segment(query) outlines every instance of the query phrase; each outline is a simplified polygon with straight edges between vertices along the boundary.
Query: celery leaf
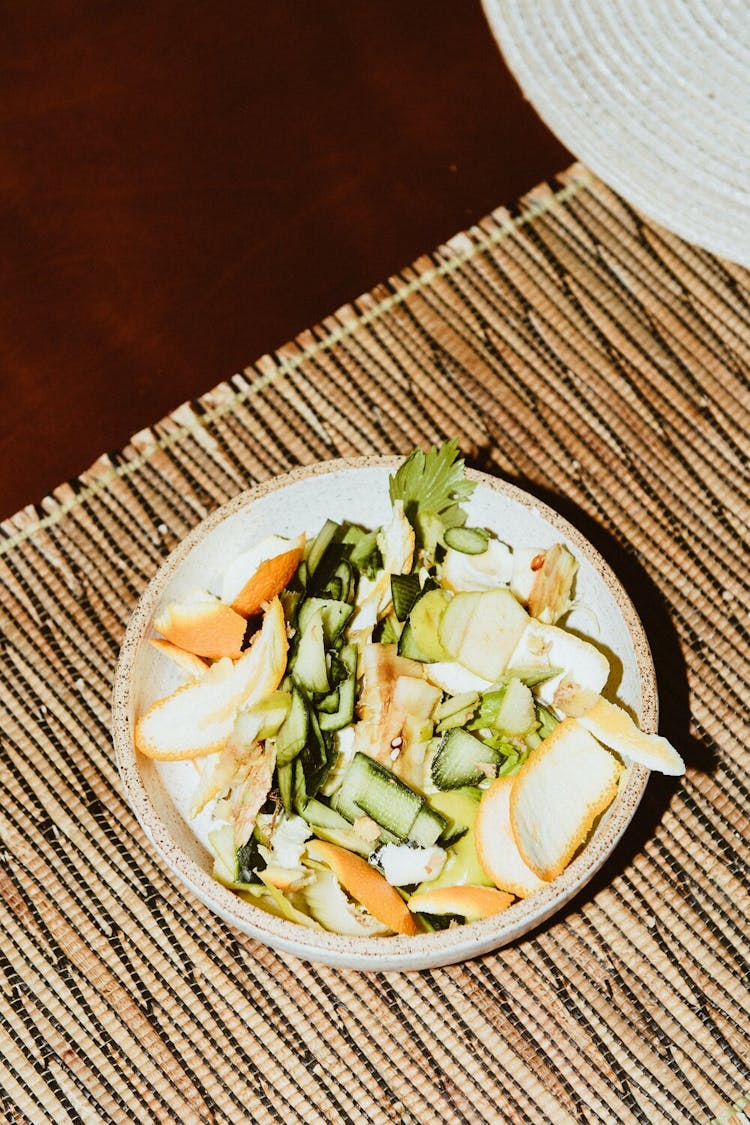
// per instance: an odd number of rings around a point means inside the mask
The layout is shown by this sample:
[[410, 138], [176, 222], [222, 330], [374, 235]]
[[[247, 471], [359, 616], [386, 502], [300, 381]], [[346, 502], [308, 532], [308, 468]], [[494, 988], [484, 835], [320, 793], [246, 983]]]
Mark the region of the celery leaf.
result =
[[464, 472], [465, 467], [456, 439], [451, 439], [438, 446], [434, 446], [425, 451], [416, 447], [389, 481], [391, 503], [402, 500], [405, 514], [416, 531], [420, 546], [433, 550], [437, 542], [441, 542], [443, 533], [448, 527], [463, 526], [467, 517], [460, 504], [469, 498], [475, 487], [475, 483], [465, 479]]

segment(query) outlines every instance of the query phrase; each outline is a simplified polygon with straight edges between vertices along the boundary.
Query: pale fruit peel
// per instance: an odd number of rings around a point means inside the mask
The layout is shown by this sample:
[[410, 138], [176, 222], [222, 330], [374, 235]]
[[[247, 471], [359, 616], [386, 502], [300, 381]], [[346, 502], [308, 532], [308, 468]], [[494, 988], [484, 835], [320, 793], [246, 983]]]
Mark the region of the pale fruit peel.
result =
[[477, 855], [482, 868], [497, 888], [520, 898], [524, 898], [545, 886], [545, 881], [526, 864], [519, 850], [511, 827], [510, 808], [514, 777], [498, 778], [484, 793], [481, 799], [474, 829]]
[[277, 688], [285, 672], [287, 649], [286, 625], [280, 602], [276, 598], [267, 609], [262, 626], [249, 649], [234, 663], [227, 659], [218, 661], [198, 680], [187, 683], [147, 709], [135, 726], [135, 747], [146, 756], [163, 760], [188, 759], [221, 750], [229, 739], [239, 709], [254, 705]]
[[534, 573], [534, 580], [527, 603], [527, 608], [531, 616], [545, 623], [554, 624], [572, 605], [572, 588], [578, 568], [578, 562], [566, 546], [560, 543], [556, 543], [544, 552], [541, 564]]
[[208, 670], [209, 664], [204, 660], [193, 653], [181, 648], [162, 638], [150, 638], [149, 644], [157, 651], [169, 659], [174, 666], [191, 679], [198, 679]]
[[543, 880], [551, 880], [561, 873], [587, 838], [598, 816], [608, 808], [616, 795], [622, 766], [613, 755], [573, 718], [562, 721], [529, 757], [514, 779], [510, 802], [510, 819], [513, 836], [524, 862]]
[[578, 716], [577, 722], [599, 741], [631, 762], [636, 762], [670, 776], [684, 775], [685, 766], [681, 756], [668, 740], [661, 736], [642, 732], [625, 710], [599, 696], [593, 703]]
[[537, 697], [544, 703], [553, 704], [555, 693], [564, 679], [574, 679], [579, 686], [597, 694], [603, 690], [610, 676], [610, 667], [608, 659], [595, 645], [560, 627], [539, 622], [531, 618], [522, 633], [508, 663], [508, 671], [533, 665], [562, 669], [563, 670], [541, 683], [536, 690]]

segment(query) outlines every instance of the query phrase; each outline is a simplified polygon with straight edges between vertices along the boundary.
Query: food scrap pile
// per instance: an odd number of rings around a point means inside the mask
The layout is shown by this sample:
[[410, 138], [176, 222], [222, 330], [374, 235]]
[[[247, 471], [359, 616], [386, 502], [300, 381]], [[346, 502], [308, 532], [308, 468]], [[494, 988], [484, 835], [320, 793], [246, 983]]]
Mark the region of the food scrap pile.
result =
[[565, 545], [515, 550], [484, 528], [468, 526], [464, 504], [473, 492], [455, 441], [427, 450], [415, 449], [390, 479], [391, 518], [376, 530], [330, 520], [311, 537], [267, 537], [230, 562], [216, 591], [205, 589], [158, 609], [151, 643], [180, 669], [186, 682], [139, 717], [134, 737], [139, 752], [161, 760], [193, 759], [200, 770], [190, 816], [210, 815], [215, 878], [266, 911], [311, 928], [349, 935], [417, 934], [492, 916], [556, 879], [587, 840], [598, 818], [614, 800], [624, 768], [632, 761], [669, 774], [683, 773], [683, 762], [666, 739], [641, 732], [628, 713], [602, 695], [611, 670], [601, 650], [561, 625], [573, 603], [578, 562]]

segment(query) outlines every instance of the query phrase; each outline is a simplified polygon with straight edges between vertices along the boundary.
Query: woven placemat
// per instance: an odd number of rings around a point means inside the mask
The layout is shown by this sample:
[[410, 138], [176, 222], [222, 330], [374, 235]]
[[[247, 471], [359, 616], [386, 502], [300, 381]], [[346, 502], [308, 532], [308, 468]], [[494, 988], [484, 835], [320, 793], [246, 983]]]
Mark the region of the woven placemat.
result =
[[[2, 630], [1, 775], [0, 1088], [6, 1120], [42, 1122], [450, 1122], [730, 1122], [748, 1099], [747, 693], [748, 689], [748, 450], [750, 446], [750, 275], [647, 223], [579, 165], [522, 199], [517, 212], [497, 212], [286, 346], [134, 438], [126, 449], [1, 526], [0, 555]], [[129, 613], [163, 556], [210, 510], [250, 485], [301, 463], [359, 453], [400, 453], [455, 433], [473, 465], [519, 482], [566, 514], [604, 553], [633, 596], [653, 645], [662, 702], [662, 728], [689, 762], [686, 779], [652, 778], [635, 822], [604, 871], [563, 913], [511, 948], [462, 965], [422, 973], [369, 975], [318, 967], [276, 953], [233, 931], [164, 875], [121, 795], [107, 728], [113, 669]]]

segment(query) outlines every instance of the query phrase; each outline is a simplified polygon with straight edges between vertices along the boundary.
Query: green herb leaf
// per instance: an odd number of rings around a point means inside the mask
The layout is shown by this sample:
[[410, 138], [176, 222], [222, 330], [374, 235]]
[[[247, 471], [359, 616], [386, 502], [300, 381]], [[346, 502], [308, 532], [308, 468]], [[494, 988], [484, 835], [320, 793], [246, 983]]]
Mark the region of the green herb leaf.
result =
[[465, 463], [460, 453], [456, 439], [451, 439], [438, 446], [431, 447], [426, 453], [420, 448], [416, 448], [390, 479], [389, 486], [391, 502], [402, 501], [405, 513], [417, 534], [419, 545], [433, 550], [447, 528], [462, 526], [467, 516], [460, 506], [473, 492], [475, 484], [464, 478]]

